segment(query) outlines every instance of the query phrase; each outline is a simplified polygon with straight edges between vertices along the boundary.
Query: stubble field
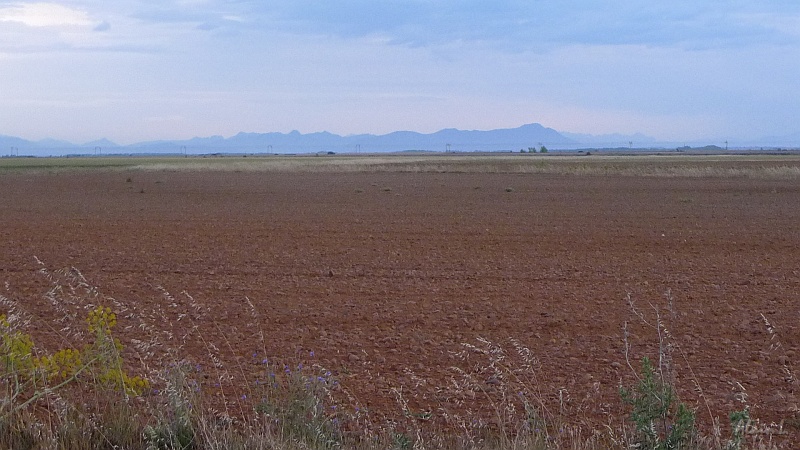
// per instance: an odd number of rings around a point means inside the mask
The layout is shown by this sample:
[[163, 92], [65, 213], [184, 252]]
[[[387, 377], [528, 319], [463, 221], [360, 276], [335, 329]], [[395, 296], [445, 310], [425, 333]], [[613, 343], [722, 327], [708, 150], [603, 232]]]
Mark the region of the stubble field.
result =
[[[40, 347], [51, 350], [63, 347], [82, 324], [66, 312], [89, 307], [86, 299], [60, 307], [47, 300], [55, 278], [86, 279], [118, 313], [120, 339], [136, 372], [158, 371], [166, 361], [189, 360], [213, 386], [218, 410], [237, 409], [262, 374], [263, 359], [329, 370], [340, 385], [333, 394], [341, 406], [376, 421], [398, 421], [412, 417], [457, 429], [459, 417], [490, 422], [498, 417], [494, 401], [506, 382], [489, 366], [505, 363], [535, 391], [542, 409], [586, 430], [620, 426], [627, 413], [617, 388], [634, 383], [642, 356], [659, 357], [659, 343], [668, 343], [669, 368], [682, 400], [695, 408], [702, 427], [748, 406], [753, 417], [792, 438], [800, 425], [794, 369], [800, 337], [800, 158], [605, 159], [601, 157], [532, 160], [510, 159], [494, 165], [465, 158], [412, 161], [398, 157], [379, 164], [322, 163], [270, 166], [269, 161], [206, 162], [193, 168], [178, 161], [107, 168], [14, 168], [0, 173], [0, 291], [3, 313], [15, 308], [34, 318], [27, 329]], [[493, 359], [499, 347], [506, 351], [503, 361]]]

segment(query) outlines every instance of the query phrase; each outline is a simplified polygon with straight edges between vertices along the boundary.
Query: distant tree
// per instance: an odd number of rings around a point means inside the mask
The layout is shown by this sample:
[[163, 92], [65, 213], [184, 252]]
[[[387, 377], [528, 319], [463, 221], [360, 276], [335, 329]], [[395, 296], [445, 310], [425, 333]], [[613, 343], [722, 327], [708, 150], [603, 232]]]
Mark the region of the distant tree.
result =
[[548, 151], [548, 150], [543, 144], [540, 149], [540, 153], [547, 153]]
[[529, 153], [536, 153], [536, 151], [537, 151], [535, 147], [529, 147], [528, 150]]

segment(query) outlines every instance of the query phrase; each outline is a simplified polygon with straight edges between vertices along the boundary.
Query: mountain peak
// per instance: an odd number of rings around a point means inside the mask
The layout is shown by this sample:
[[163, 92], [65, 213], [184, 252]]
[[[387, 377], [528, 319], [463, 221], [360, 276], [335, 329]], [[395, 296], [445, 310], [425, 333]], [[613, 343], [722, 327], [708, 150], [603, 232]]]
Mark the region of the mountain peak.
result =
[[81, 147], [119, 147], [119, 145], [105, 138], [103, 138], [98, 140], [87, 142], [81, 145]]

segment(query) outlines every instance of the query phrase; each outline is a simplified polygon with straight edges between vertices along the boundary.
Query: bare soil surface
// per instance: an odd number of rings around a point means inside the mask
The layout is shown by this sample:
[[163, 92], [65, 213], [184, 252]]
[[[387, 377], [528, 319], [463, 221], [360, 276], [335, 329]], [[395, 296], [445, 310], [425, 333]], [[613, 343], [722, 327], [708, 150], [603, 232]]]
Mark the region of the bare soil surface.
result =
[[[322, 366], [333, 372], [342, 385], [341, 400], [379, 417], [402, 417], [400, 392], [410, 411], [428, 412], [435, 418], [469, 409], [493, 412], [482, 392], [496, 390], [498, 382], [475, 368], [490, 361], [474, 353], [467, 362], [453, 355], [486, 339], [508, 351], [507, 364], [523, 364], [512, 342], [531, 349], [530, 376], [546, 408], [593, 428], [620, 424], [627, 411], [618, 396], [619, 384], [632, 384], [642, 356], [659, 357], [659, 336], [636, 313], [653, 325], [659, 316], [669, 334], [673, 372], [681, 398], [695, 408], [705, 427], [715, 415], [725, 423], [729, 412], [748, 406], [761, 423], [782, 423], [789, 433], [797, 433], [795, 366], [800, 338], [800, 184], [797, 179], [612, 177], [531, 174], [174, 172], [125, 170], [46, 173], [7, 173], [0, 176], [0, 313], [15, 307], [30, 315], [30, 330], [39, 346], [52, 350], [76, 342], [80, 320], [67, 314], [92, 302], [77, 291], [73, 304], [52, 304], [45, 295], [52, 286], [40, 268], [57, 277], [60, 269], [76, 268], [120, 312], [118, 333], [135, 363], [140, 356], [150, 371], [169, 358], [187, 358], [215, 376], [225, 369], [232, 379], [224, 395], [235, 400], [248, 392], [247, 385], [262, 376], [261, 358]], [[451, 383], [464, 377], [453, 366], [474, 374], [480, 387], [474, 399], [459, 401]], [[152, 354], [134, 352], [135, 341], [153, 340]]]

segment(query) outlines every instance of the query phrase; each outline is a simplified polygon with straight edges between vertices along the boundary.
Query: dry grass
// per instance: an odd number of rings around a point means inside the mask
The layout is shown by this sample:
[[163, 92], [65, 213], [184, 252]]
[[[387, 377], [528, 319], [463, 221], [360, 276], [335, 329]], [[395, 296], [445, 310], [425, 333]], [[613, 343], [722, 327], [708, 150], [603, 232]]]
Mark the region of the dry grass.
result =
[[550, 174], [570, 176], [636, 176], [659, 177], [734, 177], [796, 179], [800, 177], [800, 155], [747, 155], [725, 156], [685, 155], [643, 155], [631, 156], [597, 155], [585, 156], [559, 154], [539, 155], [515, 154], [393, 154], [389, 155], [262, 156], [180, 157], [25, 158], [0, 158], [0, 171], [13, 172], [27, 171], [52, 172], [71, 170], [126, 170], [193, 171], [272, 172], [318, 172], [353, 173], [357, 172], [378, 173], [382, 172], [487, 173]]
[[582, 156], [550, 155], [544, 156], [504, 155], [389, 155], [383, 156], [290, 157], [197, 159], [147, 163], [136, 167], [143, 170], [212, 170], [268, 172], [318, 172], [377, 173], [383, 172], [406, 173], [503, 173], [593, 176], [701, 177], [800, 178], [800, 157], [766, 156], [762, 157], [746, 156], [715, 157], [697, 156]]
[[[52, 271], [40, 262], [39, 274], [51, 287], [40, 299], [0, 297], [0, 310], [10, 318], [3, 332], [1, 384], [4, 392], [0, 412], [0, 448], [125, 449], [321, 449], [336, 448], [373, 449], [586, 449], [631, 448], [639, 442], [631, 422], [596, 429], [583, 420], [583, 403], [554, 402], [546, 400], [554, 394], [541, 391], [540, 360], [523, 344], [514, 340], [502, 343], [480, 338], [452, 350], [451, 383], [437, 388], [441, 401], [434, 410], [415, 410], [409, 405], [417, 387], [429, 382], [408, 370], [409, 385], [394, 388], [399, 415], [390, 419], [375, 417], [363, 409], [354, 395], [342, 388], [329, 370], [314, 363], [312, 354], [306, 363], [271, 361], [261, 349], [255, 347], [252, 362], [261, 374], [255, 384], [240, 364], [225, 365], [223, 356], [235, 349], [225, 336], [217, 343], [197, 332], [199, 322], [214, 322], [213, 313], [186, 293], [175, 296], [160, 288], [161, 306], [147, 312], [104, 295], [74, 268]], [[33, 324], [53, 324], [51, 331], [72, 347], [88, 337], [84, 327], [86, 314], [102, 305], [113, 308], [121, 326], [136, 329], [137, 339], [119, 345], [127, 369], [144, 374], [153, 388], [142, 395], [78, 375], [59, 386], [22, 379], [21, 366], [8, 364], [20, 354], [41, 355], [48, 351], [37, 347], [21, 352], [8, 339], [24, 335], [25, 328]], [[739, 422], [738, 439], [724, 438], [719, 427], [694, 436], [688, 449], [778, 449], [772, 438], [780, 436], [777, 430], [768, 429], [749, 419]], [[656, 333], [658, 342], [657, 367], [658, 380], [674, 388], [675, 358], [681, 358], [680, 346], [672, 337], [660, 309], [651, 305], [651, 316], [640, 310], [628, 298], [634, 321]], [[252, 345], [263, 348], [267, 335], [259, 327], [261, 312], [245, 297], [242, 307], [247, 310], [258, 339]], [[183, 345], [192, 340], [202, 342], [206, 357], [188, 358]], [[27, 307], [37, 301], [49, 306], [52, 317], [37, 317]], [[777, 328], [764, 319], [774, 349], [782, 349]], [[183, 330], [181, 335], [173, 335], [157, 323], [186, 323], [170, 329]], [[248, 386], [244, 394], [233, 398], [225, 393], [235, 386]], [[784, 376], [794, 377], [789, 361], [784, 361]], [[665, 310], [672, 314], [670, 297]], [[483, 405], [476, 410], [464, 406]]]

